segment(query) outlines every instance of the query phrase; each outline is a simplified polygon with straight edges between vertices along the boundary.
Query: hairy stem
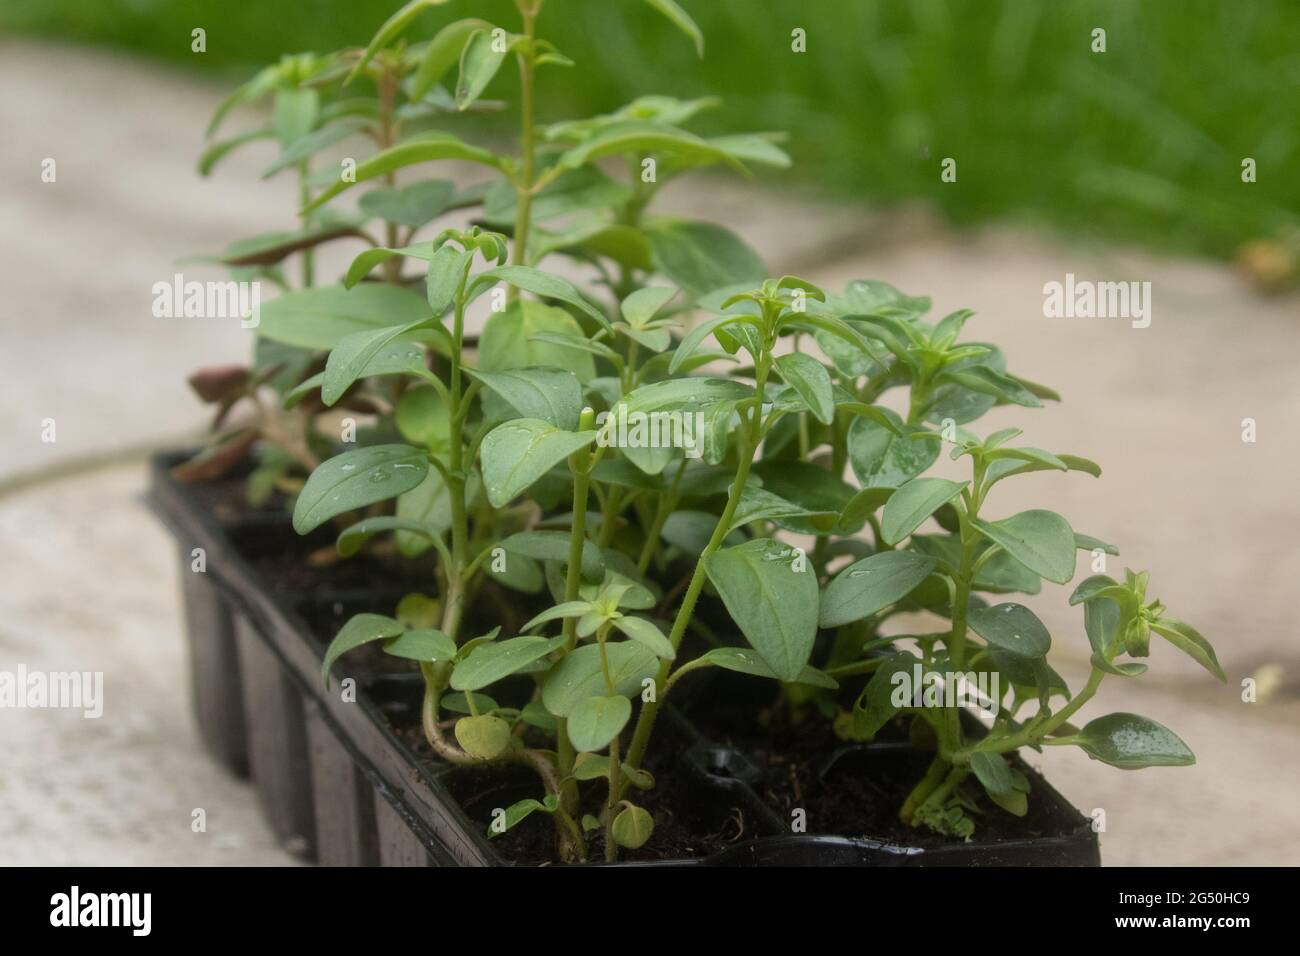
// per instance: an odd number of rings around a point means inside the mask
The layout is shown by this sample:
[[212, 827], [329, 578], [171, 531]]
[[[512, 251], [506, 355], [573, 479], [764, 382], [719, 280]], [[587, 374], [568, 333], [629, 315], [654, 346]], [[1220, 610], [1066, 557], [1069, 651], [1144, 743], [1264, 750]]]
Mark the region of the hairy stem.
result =
[[[520, 76], [521, 130], [521, 151], [519, 176], [516, 185], [517, 208], [512, 255], [512, 262], [517, 265], [527, 264], [527, 245], [531, 222], [531, 210], [535, 187], [535, 139], [534, 98], [535, 53], [533, 46], [537, 5], [520, 3], [519, 7], [523, 23], [523, 33], [528, 42], [518, 56]], [[513, 301], [518, 295], [518, 289], [512, 286], [509, 293]]]
[[910, 825], [917, 810], [926, 801], [939, 785], [952, 766], [940, 756], [936, 755], [932, 761], [925, 775], [913, 789], [906, 799], [899, 813], [899, 817], [901, 821]]
[[447, 572], [448, 590], [443, 611], [443, 630], [453, 641], [457, 640], [462, 620], [466, 586], [465, 573], [468, 563], [469, 530], [464, 469], [464, 449], [460, 437], [467, 407], [473, 396], [463, 396], [461, 356], [463, 339], [465, 302], [462, 281], [455, 300], [449, 380], [448, 425], [450, 437], [449, 464], [444, 479], [447, 485], [451, 519], [451, 564]]
[[[756, 401], [750, 412], [742, 440], [738, 444], [739, 462], [735, 478], [729, 491], [727, 503], [708, 543], [698, 560], [669, 635], [669, 640], [674, 649], [679, 647], [705, 581], [707, 560], [722, 546], [740, 502], [757, 447], [762, 437], [762, 403], [766, 381], [771, 365], [771, 356], [765, 352], [756, 367]], [[626, 762], [634, 769], [639, 768], [652, 733], [659, 706], [659, 694], [669, 677], [671, 661], [663, 661], [660, 666], [656, 681], [656, 698], [642, 704]]]

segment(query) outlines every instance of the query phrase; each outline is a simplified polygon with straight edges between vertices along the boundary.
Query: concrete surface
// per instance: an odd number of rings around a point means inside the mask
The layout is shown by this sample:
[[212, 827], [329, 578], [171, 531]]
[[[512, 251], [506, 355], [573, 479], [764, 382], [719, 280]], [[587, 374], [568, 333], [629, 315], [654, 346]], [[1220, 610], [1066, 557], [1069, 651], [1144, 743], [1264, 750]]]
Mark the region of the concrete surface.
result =
[[[7, 566], [0, 637], [0, 671], [103, 672], [103, 715], [92, 719], [73, 709], [3, 709], [0, 717], [0, 865], [291, 865], [294, 860], [277, 845], [250, 787], [225, 773], [204, 752], [190, 714], [188, 674], [178, 601], [177, 565], [171, 540], [139, 498], [146, 476], [142, 465], [123, 465], [42, 485], [0, 501], [0, 538], [5, 544]], [[205, 811], [205, 832], [192, 831], [195, 809]]]
[[[0, 670], [104, 670], [106, 709], [99, 721], [58, 710], [0, 710], [0, 863], [289, 863], [262, 823], [253, 793], [206, 761], [189, 716], [174, 573], [166, 536], [136, 499], [143, 486], [140, 449], [176, 443], [200, 428], [206, 416], [183, 382], [193, 366], [246, 359], [251, 343], [237, 322], [152, 318], [151, 285], [179, 271], [204, 280], [217, 272], [173, 263], [184, 255], [217, 250], [233, 237], [283, 228], [294, 207], [289, 180], [256, 181], [272, 154], [251, 149], [204, 182], [193, 171], [204, 124], [221, 91], [164, 71], [84, 50], [0, 43], [0, 108], [7, 130], [0, 156], [0, 238], [5, 294], [0, 300], [0, 449], [0, 534], [6, 557], [0, 600]], [[1080, 530], [1121, 546], [1111, 566], [1152, 569], [1151, 592], [1213, 639], [1231, 680], [1225, 689], [1168, 646], [1155, 645], [1151, 674], [1136, 682], [1108, 680], [1089, 715], [1123, 708], [1155, 717], [1179, 732], [1200, 756], [1196, 768], [1123, 773], [1059, 749], [1040, 758], [1054, 784], [1082, 809], [1106, 809], [1103, 855], [1108, 864], [1297, 863], [1300, 859], [1300, 811], [1294, 797], [1300, 753], [1300, 663], [1291, 609], [1300, 556], [1292, 540], [1300, 511], [1291, 483], [1299, 471], [1300, 379], [1292, 368], [1300, 339], [1297, 300], [1257, 300], [1222, 266], [1077, 245], [1007, 228], [955, 235], [916, 215], [868, 216], [763, 194], [742, 183], [718, 182], [667, 193], [664, 207], [731, 222], [762, 252], [775, 273], [797, 272], [835, 289], [851, 278], [883, 278], [912, 294], [932, 294], [937, 316], [962, 306], [977, 309], [968, 334], [1000, 343], [1013, 371], [1058, 388], [1066, 403], [1039, 411], [996, 410], [980, 427], [1020, 426], [1028, 443], [1097, 459], [1105, 477], [1033, 475], [1002, 484], [989, 503], [995, 517], [1034, 506], [1058, 509]], [[1043, 319], [1043, 283], [1078, 278], [1152, 281], [1152, 327], [1133, 330], [1124, 319]], [[1077, 687], [1086, 669], [1086, 640], [1064, 590], [1050, 587], [1029, 602], [1052, 628], [1055, 664]], [[1240, 681], [1264, 673], [1272, 693], [1263, 703], [1242, 704]], [[343, 269], [356, 248], [336, 247], [321, 258], [325, 274]], [[58, 161], [57, 183], [40, 182], [43, 158]], [[1241, 442], [1242, 418], [1257, 420], [1258, 442]], [[205, 808], [208, 833], [191, 833], [190, 813]], [[56, 442], [40, 440], [46, 418], [56, 420]]]

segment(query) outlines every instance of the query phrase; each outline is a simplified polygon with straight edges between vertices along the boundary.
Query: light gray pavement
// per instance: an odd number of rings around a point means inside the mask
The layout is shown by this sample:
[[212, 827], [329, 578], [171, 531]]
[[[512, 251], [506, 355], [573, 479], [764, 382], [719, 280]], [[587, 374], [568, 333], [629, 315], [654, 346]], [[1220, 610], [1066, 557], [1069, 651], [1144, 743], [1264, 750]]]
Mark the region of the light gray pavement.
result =
[[[0, 43], [0, 112], [6, 127], [0, 158], [0, 402], [0, 531], [6, 568], [0, 593], [0, 669], [104, 669], [107, 714], [97, 721], [58, 711], [0, 711], [0, 863], [288, 863], [262, 823], [252, 790], [223, 776], [202, 754], [190, 720], [174, 569], [166, 536], [139, 502], [144, 473], [135, 450], [172, 444], [196, 432], [206, 418], [182, 380], [195, 365], [245, 360], [250, 342], [235, 322], [153, 319], [150, 286], [180, 270], [202, 280], [219, 274], [173, 263], [182, 256], [217, 250], [233, 237], [285, 227], [294, 206], [289, 181], [256, 182], [271, 154], [249, 150], [205, 183], [192, 172], [204, 123], [221, 92], [180, 75], [85, 50]], [[1001, 514], [1041, 505], [1060, 511], [1080, 530], [1118, 544], [1125, 555], [1111, 565], [1152, 569], [1152, 592], [1214, 640], [1231, 682], [1223, 689], [1169, 647], [1156, 646], [1148, 678], [1104, 688], [1090, 714], [1129, 709], [1161, 720], [1183, 735], [1201, 759], [1195, 768], [1124, 773], [1058, 749], [1040, 758], [1054, 784], [1082, 809], [1105, 809], [1104, 859], [1111, 864], [1295, 863], [1299, 861], [1300, 667], [1292, 605], [1300, 558], [1292, 540], [1300, 516], [1292, 481], [1300, 471], [1300, 379], [1293, 366], [1300, 341], [1298, 301], [1255, 299], [1223, 266], [1073, 245], [1010, 228], [954, 235], [915, 213], [872, 215], [766, 195], [743, 183], [718, 182], [665, 195], [665, 208], [729, 222], [760, 250], [775, 272], [799, 272], [834, 289], [856, 277], [883, 278], [910, 293], [933, 295], [936, 312], [975, 308], [969, 334], [1002, 344], [1014, 371], [1058, 388], [1066, 402], [1037, 412], [995, 411], [986, 425], [1017, 424], [1030, 444], [1098, 459], [1105, 477], [1035, 475], [1005, 483], [989, 505]], [[1131, 329], [1124, 320], [1043, 319], [1042, 285], [1070, 273], [1082, 278], [1151, 280], [1155, 313], [1150, 329]], [[1078, 615], [1056, 588], [1030, 602], [1056, 634], [1055, 663], [1077, 687], [1087, 666]], [[1263, 704], [1240, 702], [1240, 680], [1264, 668], [1276, 690]], [[321, 269], [339, 272], [356, 250], [342, 247], [325, 255]], [[208, 834], [190, 833], [190, 812], [208, 810]], [[45, 156], [58, 162], [58, 183], [39, 181]], [[1257, 420], [1258, 442], [1241, 442], [1241, 420]], [[57, 442], [40, 441], [45, 418], [56, 420]]]
[[[140, 498], [146, 470], [136, 463], [42, 484], [0, 501], [0, 539], [5, 542], [6, 567], [0, 641], [0, 671], [103, 672], [103, 716], [87, 719], [80, 710], [0, 709], [0, 865], [287, 865], [292, 863], [265, 823], [252, 789], [217, 767], [202, 748], [190, 713], [187, 663], [177, 599], [178, 565], [170, 539]], [[204, 810], [206, 830], [193, 832], [194, 810]]]

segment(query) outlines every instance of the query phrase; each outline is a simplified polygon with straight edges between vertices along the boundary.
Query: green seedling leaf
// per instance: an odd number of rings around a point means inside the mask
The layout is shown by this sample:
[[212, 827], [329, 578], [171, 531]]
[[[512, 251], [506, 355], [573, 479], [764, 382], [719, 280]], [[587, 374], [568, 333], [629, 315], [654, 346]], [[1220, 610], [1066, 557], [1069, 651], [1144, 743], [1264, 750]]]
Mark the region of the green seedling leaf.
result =
[[596, 431], [572, 432], [561, 430], [548, 422], [537, 419], [517, 419], [498, 426], [483, 439], [481, 450], [484, 483], [489, 501], [495, 508], [503, 507], [534, 484], [556, 465], [596, 440]]
[[447, 408], [440, 392], [432, 387], [417, 387], [406, 390], [398, 401], [394, 414], [394, 421], [403, 438], [414, 444], [433, 449], [442, 449], [448, 445], [450, 438]]
[[1138, 676], [1147, 671], [1147, 664], [1139, 662], [1114, 663], [1112, 646], [1121, 626], [1121, 614], [1119, 604], [1109, 598], [1086, 601], [1084, 608], [1085, 630], [1092, 648], [1091, 663], [1104, 672], [1120, 676]]
[[984, 365], [971, 365], [964, 368], [947, 368], [937, 376], [937, 381], [952, 381], [972, 391], [993, 396], [1000, 401], [1025, 407], [1041, 407], [1041, 403], [1036, 395], [1013, 377], [996, 371]]
[[280, 68], [278, 64], [264, 67], [251, 79], [237, 88], [219, 104], [205, 132], [205, 138], [210, 138], [215, 135], [228, 113], [236, 106], [254, 102], [273, 90], [280, 79]]
[[868, 517], [886, 503], [896, 489], [884, 487], [865, 488], [855, 494], [844, 507], [835, 530], [836, 534], [851, 535], [862, 529]]
[[691, 297], [697, 299], [712, 291], [739, 285], [751, 286], [765, 279], [766, 268], [755, 251], [735, 234], [721, 226], [709, 223], [674, 220], [659, 220], [646, 227], [655, 268]]
[[313, 471], [296, 501], [293, 516], [294, 530], [305, 535], [333, 517], [402, 494], [420, 484], [429, 468], [428, 458], [423, 450], [399, 443], [361, 448], [346, 452], [324, 462]]
[[540, 333], [554, 333], [569, 336], [584, 337], [580, 325], [566, 310], [530, 300], [520, 300], [511, 304], [505, 311], [491, 314], [485, 324], [479, 343], [479, 370], [489, 372], [528, 367], [559, 367], [573, 372], [582, 383], [590, 382], [596, 375], [593, 359], [584, 348], [537, 340]]
[[673, 352], [668, 370], [670, 374], [676, 374], [682, 367], [701, 347], [708, 336], [716, 333], [728, 326], [751, 320], [744, 316], [718, 316], [696, 324], [686, 334]]
[[548, 733], [554, 735], [557, 729], [557, 723], [554, 717], [547, 712], [539, 700], [531, 700], [520, 710], [520, 719], [524, 722]]
[[[700, 658], [724, 669], [753, 676], [777, 680], [781, 680], [763, 658], [753, 651], [741, 648], [725, 647], [712, 649]], [[810, 666], [805, 666], [800, 672], [798, 678], [791, 682], [830, 689], [838, 689], [838, 684], [833, 678], [821, 671]]]
[[738, 162], [782, 169], [789, 168], [792, 164], [789, 155], [776, 144], [784, 139], [784, 134], [765, 134], [741, 134], [708, 138], [707, 142], [712, 146], [725, 152]]
[[992, 523], [976, 518], [972, 523], [981, 533], [1031, 570], [1049, 580], [1061, 584], [1067, 583], [1074, 575], [1076, 556], [1074, 534], [1065, 518], [1050, 511], [1034, 509]]
[[631, 702], [626, 696], [592, 696], [578, 703], [569, 714], [566, 725], [570, 740], [576, 750], [582, 752], [592, 752], [604, 749], [625, 727], [631, 715]]
[[[396, 516], [401, 519], [416, 522], [431, 529], [441, 537], [451, 526], [452, 518], [449, 491], [440, 472], [431, 467], [421, 483], [412, 490], [401, 495], [397, 501]], [[405, 557], [416, 557], [428, 550], [431, 545], [430, 540], [399, 529], [396, 538], [399, 550]], [[472, 501], [482, 490], [476, 473], [472, 475], [466, 491]]]
[[463, 160], [498, 169], [502, 168], [502, 161], [487, 150], [473, 146], [446, 133], [412, 140], [382, 151], [358, 164], [347, 179], [341, 178], [319, 194], [299, 211], [303, 215], [311, 212], [358, 183], [384, 176], [406, 167], [441, 160]]
[[229, 154], [248, 143], [272, 138], [275, 134], [269, 126], [253, 130], [226, 140], [214, 143], [207, 147], [201, 155], [198, 165], [198, 172], [200, 176], [205, 177], [209, 176], [218, 163]]
[[[548, 674], [543, 689], [542, 701], [548, 711], [557, 717], [566, 717], [585, 699], [606, 694], [599, 647], [592, 643], [577, 648], [564, 657]], [[629, 698], [641, 693], [643, 681], [654, 677], [659, 668], [659, 660], [651, 651], [633, 642], [606, 643], [605, 649], [616, 694]]]
[[648, 4], [666, 17], [682, 32], [692, 40], [698, 56], [703, 59], [705, 43], [703, 33], [695, 22], [683, 8], [674, 0], [645, 0]]
[[705, 564], [707, 574], [742, 633], [780, 679], [790, 681], [798, 679], [810, 656], [817, 629], [819, 594], [816, 576], [800, 551], [773, 539], [756, 539], [738, 546], [717, 551], [708, 557]]
[[461, 717], [456, 723], [454, 729], [455, 736], [462, 749], [469, 755], [488, 760], [496, 758], [509, 749], [512, 739], [510, 724], [502, 718], [491, 715]]
[[543, 420], [562, 430], [571, 431], [577, 428], [583, 404], [582, 388], [576, 376], [565, 368], [537, 367], [494, 372], [465, 370], [473, 377], [478, 379], [509, 406], [509, 414], [500, 414], [501, 409], [492, 409], [494, 418], [522, 418]]
[[1089, 722], [1072, 740], [1091, 757], [1121, 769], [1139, 769], [1158, 766], [1189, 766], [1195, 763], [1195, 756], [1181, 739], [1171, 731], [1155, 721], [1130, 713], [1113, 713]]
[[451, 206], [455, 188], [454, 182], [446, 180], [432, 180], [401, 187], [389, 187], [372, 190], [361, 197], [358, 205], [364, 213], [391, 222], [417, 229], [431, 222]]
[[912, 533], [938, 509], [958, 495], [967, 484], [936, 478], [919, 477], [912, 479], [899, 487], [885, 504], [881, 523], [885, 544], [894, 545]]
[[411, 101], [421, 101], [459, 59], [471, 34], [479, 30], [490, 30], [493, 26], [488, 21], [476, 18], [467, 18], [446, 25], [430, 40], [417, 66], [409, 92]]
[[676, 289], [661, 287], [647, 287], [635, 291], [626, 297], [620, 305], [621, 316], [635, 329], [641, 329], [649, 323], [677, 293]]
[[408, 628], [417, 630], [435, 628], [441, 618], [442, 605], [440, 601], [416, 592], [406, 594], [399, 602], [395, 612], [395, 617]]
[[[743, 383], [728, 379], [697, 377], [676, 378], [641, 386], [627, 395], [621, 403], [626, 409], [628, 415], [678, 409], [699, 410], [720, 402], [743, 400], [753, 395], [753, 388]], [[610, 420], [614, 419], [616, 409], [612, 409]]]
[[782, 524], [796, 518], [815, 522], [829, 529], [838, 517], [835, 511], [811, 512], [760, 487], [747, 484], [742, 493], [742, 497], [733, 519], [731, 531], [754, 522], [783, 519]]
[[[499, 545], [510, 555], [520, 555], [542, 561], [552, 561], [567, 565], [569, 559], [570, 535], [569, 531], [531, 531], [517, 533], [503, 540]], [[592, 542], [586, 541], [583, 545], [581, 564], [582, 577], [590, 581], [601, 581], [605, 573], [605, 560], [599, 548]]]
[[618, 845], [628, 849], [639, 849], [648, 841], [653, 832], [654, 822], [650, 813], [642, 808], [628, 804], [618, 813], [611, 826], [611, 836]]
[[551, 806], [532, 798], [526, 798], [507, 807], [499, 821], [495, 820], [488, 828], [489, 838], [494, 838], [509, 830], [537, 811], [553, 813], [557, 805]]
[[815, 418], [825, 424], [830, 424], [834, 416], [834, 399], [831, 379], [824, 365], [810, 356], [800, 353], [792, 353], [777, 358], [776, 365], [782, 377], [801, 397]]
[[485, 643], [475, 648], [458, 663], [453, 670], [450, 685], [453, 689], [463, 691], [474, 691], [490, 685], [537, 662], [561, 646], [564, 637], [548, 638], [537, 636], [522, 636], [498, 642]]
[[[1049, 470], [1060, 470], [1056, 464], [1049, 464], [1044, 460], [1028, 460], [1009, 458], [1004, 458], [990, 463], [986, 472], [986, 476], [989, 486], [1005, 478], [1028, 473]], [[1066, 454], [1052, 455], [1058, 462], [1062, 463], [1071, 471], [1080, 471], [1100, 478], [1101, 468], [1096, 463], [1082, 457]], [[1036, 449], [1023, 449], [1019, 451], [1041, 451]]]
[[272, 119], [272, 127], [282, 146], [286, 148], [309, 133], [315, 125], [319, 115], [320, 97], [318, 90], [309, 88], [283, 89], [277, 90], [273, 100]]
[[671, 660], [675, 658], [676, 652], [667, 637], [651, 622], [642, 618], [624, 616], [614, 620], [613, 625], [630, 639], [640, 644], [662, 659]]
[[[561, 173], [534, 197], [530, 209], [533, 220], [539, 222], [583, 212], [603, 211], [627, 202], [632, 197], [629, 188], [606, 175], [595, 167], [587, 166]], [[517, 216], [518, 193], [510, 182], [503, 178], [491, 187], [484, 199], [484, 217], [489, 222], [512, 226]], [[589, 225], [596, 223], [596, 219], [578, 219], [578, 223]], [[601, 220], [608, 225], [608, 217], [601, 216]]]
[[1012, 460], [1042, 466], [1041, 470], [1045, 469], [1063, 471], [1069, 471], [1069, 465], [1057, 456], [1045, 450], [1029, 447], [1007, 448], [991, 446], [986, 443], [983, 457], [988, 461]]
[[1014, 781], [1011, 769], [1002, 756], [985, 752], [976, 752], [971, 756], [970, 767], [988, 794], [993, 797], [1003, 796], [1014, 792]]
[[870, 556], [849, 565], [828, 584], [821, 598], [819, 625], [823, 628], [837, 627], [858, 621], [902, 599], [930, 575], [937, 564], [933, 558], [910, 551], [890, 551]]
[[530, 335], [529, 342], [540, 343], [587, 352], [593, 355], [606, 359], [620, 368], [624, 358], [602, 342], [593, 341], [574, 333], [540, 332]]
[[[477, 693], [468, 694], [457, 692], [443, 695], [440, 702], [441, 708], [450, 712], [459, 714], [490, 713], [499, 709], [499, 705], [497, 701], [488, 695]], [[471, 697], [473, 702], [473, 710], [471, 710], [470, 701]]]
[[346, 118], [300, 136], [285, 147], [277, 161], [264, 171], [261, 178], [268, 179], [284, 169], [292, 167], [310, 158], [319, 152], [351, 136], [361, 133], [368, 124], [367, 120], [359, 118]]
[[397, 517], [382, 516], [362, 520], [350, 526], [339, 535], [336, 544], [336, 549], [341, 556], [348, 557], [357, 553], [366, 540], [375, 534], [392, 531], [404, 531], [431, 540], [439, 535], [438, 530], [422, 523]]
[[950, 349], [958, 337], [967, 320], [975, 314], [971, 309], [962, 309], [948, 315], [938, 323], [930, 339], [931, 343], [937, 348], [945, 350]]
[[321, 389], [321, 400], [328, 406], [333, 406], [364, 372], [372, 360], [383, 350], [399, 338], [437, 321], [428, 317], [405, 326], [394, 326], [372, 331], [357, 332], [343, 338], [331, 352], [328, 358]]
[[442, 631], [431, 628], [424, 628], [407, 631], [395, 639], [385, 642], [383, 649], [385, 653], [393, 656], [425, 662], [451, 661], [455, 656], [457, 649], [454, 641]]
[[606, 316], [586, 299], [576, 286], [566, 280], [527, 266], [515, 265], [505, 265], [485, 270], [477, 274], [467, 292], [467, 298], [473, 300], [499, 282], [503, 282], [542, 297], [558, 300], [574, 307], [592, 319], [603, 328], [609, 329], [609, 322]]
[[897, 705], [895, 693], [897, 684], [894, 678], [896, 674], [910, 675], [918, 660], [909, 653], [900, 653], [885, 660], [876, 670], [854, 704], [853, 719], [854, 737], [860, 740], [870, 740], [903, 708]]
[[580, 617], [588, 613], [594, 608], [590, 601], [567, 601], [543, 611], [531, 619], [521, 628], [522, 632], [532, 631], [541, 625], [559, 619]]
[[576, 757], [574, 766], [573, 779], [580, 781], [584, 781], [607, 778], [610, 770], [610, 761], [609, 757], [586, 752], [579, 752]]
[[556, 164], [562, 168], [575, 169], [606, 156], [630, 154], [637, 156], [652, 154], [663, 154], [693, 162], [722, 162], [743, 170], [738, 161], [727, 151], [692, 133], [663, 123], [642, 121], [627, 121], [606, 127], [563, 153]]
[[366, 613], [355, 615], [346, 622], [326, 649], [321, 670], [322, 681], [327, 687], [329, 672], [335, 662], [346, 652], [373, 641], [387, 639], [399, 636], [405, 631], [405, 627], [398, 621], [392, 618], [375, 614]]
[[459, 77], [455, 89], [455, 102], [458, 110], [463, 111], [476, 102], [500, 69], [510, 51], [516, 47], [524, 38], [509, 34], [498, 28], [485, 28], [470, 35], [461, 53]]
[[971, 608], [968, 613], [968, 621], [971, 628], [991, 646], [1015, 657], [1031, 660], [1043, 659], [1050, 649], [1051, 639], [1046, 627], [1029, 609], [1020, 604], [1006, 603], [992, 607]]
[[1189, 624], [1172, 618], [1163, 617], [1150, 622], [1150, 629], [1181, 650], [1221, 681], [1226, 683], [1226, 677], [1218, 661], [1211, 643]]
[[1105, 553], [1118, 556], [1120, 552], [1117, 547], [1094, 537], [1075, 532], [1074, 537], [1076, 549], [1091, 552], [1099, 550]]
[[[350, 290], [359, 283], [377, 266], [393, 258], [400, 256], [429, 262], [438, 250], [435, 250], [433, 242], [423, 242], [400, 248], [376, 247], [365, 250], [354, 258], [344, 278], [344, 286]], [[369, 288], [376, 286], [383, 288], [393, 288], [387, 285], [374, 284], [362, 287]]]
[[780, 528], [801, 534], [824, 534], [834, 525], [833, 516], [844, 509], [854, 494], [853, 487], [819, 465], [802, 461], [773, 460], [759, 462], [752, 472], [762, 480], [764, 489], [803, 509], [806, 516], [773, 517], [773, 522]]
[[929, 468], [938, 457], [939, 449], [937, 442], [906, 437], [921, 430], [904, 424], [893, 412], [881, 408], [893, 429], [866, 417], [856, 417], [848, 432], [848, 452], [852, 470], [864, 488], [880, 487], [897, 488]]
[[365, 68], [378, 52], [389, 45], [423, 12], [429, 8], [447, 3], [450, 0], [410, 0], [382, 24], [345, 80], [345, 85], [352, 82]]
[[340, 286], [323, 286], [289, 292], [261, 305], [258, 337], [305, 349], [320, 351], [334, 349], [347, 335], [417, 323], [429, 316], [429, 309], [423, 297], [408, 290], [381, 283], [367, 283], [350, 291]]

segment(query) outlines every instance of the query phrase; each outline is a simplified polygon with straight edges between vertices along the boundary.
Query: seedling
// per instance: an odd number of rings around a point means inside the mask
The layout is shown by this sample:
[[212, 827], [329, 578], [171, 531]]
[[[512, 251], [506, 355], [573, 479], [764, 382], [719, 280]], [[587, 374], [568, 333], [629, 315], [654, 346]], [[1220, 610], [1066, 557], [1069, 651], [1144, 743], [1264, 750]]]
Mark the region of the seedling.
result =
[[[655, 216], [649, 206], [664, 182], [699, 167], [785, 166], [772, 135], [699, 138], [682, 127], [711, 102], [645, 97], [607, 116], [540, 124], [535, 99], [546, 69], [575, 69], [536, 29], [542, 0], [519, 0], [517, 32], [476, 19], [454, 21], [425, 43], [405, 44], [417, 15], [438, 0], [416, 0], [392, 16], [365, 50], [293, 61], [298, 86], [260, 76], [237, 99], [280, 88], [304, 113], [275, 168], [297, 168], [303, 185], [302, 235], [275, 248], [300, 255], [339, 222], [363, 234], [366, 215], [382, 220], [385, 237], [357, 255], [340, 284], [318, 286], [307, 261], [302, 284], [263, 307], [260, 342], [297, 351], [304, 372], [284, 401], [371, 401], [379, 414], [354, 448], [331, 447], [297, 494], [292, 521], [301, 534], [335, 522], [340, 553], [352, 554], [371, 536], [391, 533], [405, 556], [437, 556], [431, 593], [408, 595], [390, 615], [365, 613], [348, 620], [324, 656], [324, 680], [342, 654], [369, 643], [418, 664], [424, 681], [423, 733], [441, 759], [469, 768], [515, 762], [536, 772], [539, 791], [492, 820], [493, 837], [539, 812], [555, 820], [559, 860], [614, 859], [653, 840], [654, 819], [640, 799], [656, 782], [646, 768], [661, 706], [691, 674], [711, 666], [783, 683], [787, 708], [823, 715], [845, 739], [863, 741], [910, 721], [914, 742], [934, 752], [930, 768], [900, 810], [902, 820], [964, 837], [972, 832], [978, 785], [1001, 810], [1023, 816], [1033, 795], [1010, 756], [1020, 747], [1073, 746], [1120, 768], [1191, 763], [1187, 746], [1155, 722], [1124, 713], [1070, 723], [1106, 676], [1137, 677], [1154, 633], [1223, 678], [1208, 641], [1146, 598], [1146, 575], [1090, 576], [1074, 593], [1092, 649], [1092, 677], [1074, 697], [1046, 660], [1051, 637], [1027, 607], [984, 599], [1071, 581], [1078, 551], [1116, 553], [1049, 511], [989, 512], [995, 485], [1034, 470], [1101, 474], [1090, 460], [1016, 444], [1016, 428], [981, 437], [966, 428], [996, 404], [1036, 408], [1056, 393], [1010, 372], [996, 345], [960, 341], [969, 310], [927, 323], [930, 302], [877, 281], [855, 281], [836, 296], [799, 277], [768, 278], [753, 251], [724, 227]], [[405, 122], [475, 106], [511, 58], [520, 74], [520, 151], [510, 156]], [[307, 168], [310, 158], [357, 122], [379, 150], [344, 170]], [[976, 727], [952, 695], [914, 694], [917, 678], [938, 687], [967, 675], [989, 688], [990, 725]], [[460, 192], [441, 180], [395, 185], [396, 171], [450, 160], [472, 163], [489, 178]], [[924, 611], [940, 623], [933, 633], [896, 635], [881, 628], [904, 611]], [[944, 448], [972, 468], [965, 482], [927, 475]], [[419, 230], [455, 205], [474, 219], [417, 241]], [[736, 633], [716, 633], [701, 620], [702, 601], [728, 613]], [[587, 269], [581, 285], [541, 267], [559, 255]], [[699, 43], [698, 29], [672, 0], [651, 2]], [[466, 333], [476, 301], [494, 305], [476, 341]], [[905, 416], [879, 403], [891, 389], [906, 390]], [[363, 107], [351, 90], [363, 76], [377, 89]], [[360, 193], [360, 214], [339, 213], [332, 204]]]

